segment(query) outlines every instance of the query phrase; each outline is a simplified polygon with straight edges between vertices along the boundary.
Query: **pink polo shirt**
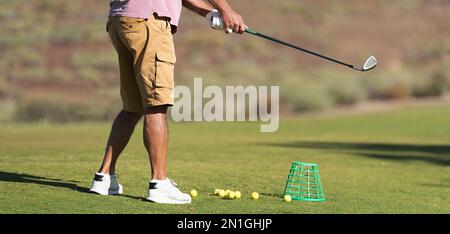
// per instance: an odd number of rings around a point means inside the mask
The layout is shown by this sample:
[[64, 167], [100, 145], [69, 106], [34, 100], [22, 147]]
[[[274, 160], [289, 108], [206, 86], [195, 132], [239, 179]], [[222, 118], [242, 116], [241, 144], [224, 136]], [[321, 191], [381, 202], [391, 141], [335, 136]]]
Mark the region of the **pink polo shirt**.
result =
[[171, 20], [171, 24], [177, 26], [180, 18], [182, 6], [181, 0], [110, 0], [110, 9], [109, 16], [124, 16], [138, 18], [149, 18], [151, 14], [156, 13], [162, 17], [169, 17]]

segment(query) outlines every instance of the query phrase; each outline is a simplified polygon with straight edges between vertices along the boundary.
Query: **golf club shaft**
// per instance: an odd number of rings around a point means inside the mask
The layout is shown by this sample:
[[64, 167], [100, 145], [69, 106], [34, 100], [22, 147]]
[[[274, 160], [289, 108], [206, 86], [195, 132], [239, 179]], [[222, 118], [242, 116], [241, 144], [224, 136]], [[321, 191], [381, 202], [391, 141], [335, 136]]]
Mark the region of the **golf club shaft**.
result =
[[360, 70], [354, 66], [340, 61], [323, 55], [317, 53], [300, 47], [286, 42], [280, 40], [272, 37], [252, 30], [248, 28], [244, 31], [247, 33], [275, 42], [301, 51], [330, 61], [341, 65], [346, 66], [353, 69]]

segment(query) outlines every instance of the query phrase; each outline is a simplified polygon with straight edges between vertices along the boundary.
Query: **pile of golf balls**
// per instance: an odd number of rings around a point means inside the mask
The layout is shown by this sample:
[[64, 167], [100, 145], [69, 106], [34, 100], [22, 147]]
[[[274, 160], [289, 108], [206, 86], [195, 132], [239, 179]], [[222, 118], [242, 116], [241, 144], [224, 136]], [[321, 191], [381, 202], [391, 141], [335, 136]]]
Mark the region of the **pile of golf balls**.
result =
[[[242, 195], [240, 191], [234, 191], [227, 189], [228, 190], [219, 189], [215, 189], [214, 191], [214, 195], [215, 195], [222, 198], [231, 199], [238, 199], [242, 197]], [[260, 196], [258, 192], [252, 192], [251, 197], [251, 199], [255, 200], [259, 199], [259, 195]], [[198, 194], [197, 190], [193, 189], [190, 192], [191, 197], [194, 198], [198, 196]], [[291, 202], [292, 200], [291, 196], [289, 195], [285, 195], [283, 198], [285, 202]]]

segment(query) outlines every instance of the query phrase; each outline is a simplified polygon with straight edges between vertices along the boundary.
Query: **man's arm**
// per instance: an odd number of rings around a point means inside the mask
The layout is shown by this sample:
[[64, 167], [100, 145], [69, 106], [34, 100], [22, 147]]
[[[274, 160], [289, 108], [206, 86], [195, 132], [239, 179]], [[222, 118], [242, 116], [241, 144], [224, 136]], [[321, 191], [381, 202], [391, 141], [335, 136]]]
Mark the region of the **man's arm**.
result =
[[204, 17], [211, 11], [214, 9], [211, 5], [207, 3], [203, 0], [183, 0], [183, 6], [189, 9], [190, 10], [195, 12]]
[[203, 0], [183, 0], [183, 6], [201, 15], [201, 16], [205, 16], [211, 11], [215, 8], [222, 14], [225, 28], [225, 30], [230, 29], [234, 32], [242, 34], [245, 30], [246, 26], [241, 16], [235, 12], [226, 0], [206, 0], [211, 4], [209, 4]]

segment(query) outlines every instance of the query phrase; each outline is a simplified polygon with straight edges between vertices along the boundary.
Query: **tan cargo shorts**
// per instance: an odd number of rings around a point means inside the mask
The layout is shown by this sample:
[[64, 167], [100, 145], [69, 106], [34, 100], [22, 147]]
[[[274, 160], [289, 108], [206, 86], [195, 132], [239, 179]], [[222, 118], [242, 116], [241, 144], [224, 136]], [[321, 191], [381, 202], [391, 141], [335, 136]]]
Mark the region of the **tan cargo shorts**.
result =
[[153, 16], [148, 19], [124, 17], [109, 17], [106, 28], [113, 45], [117, 52], [119, 61], [120, 71], [120, 91], [124, 110], [133, 113], [142, 113], [145, 108], [164, 105], [173, 105], [174, 101], [174, 67], [176, 60], [173, 38], [170, 22], [167, 18], [162, 18]]

